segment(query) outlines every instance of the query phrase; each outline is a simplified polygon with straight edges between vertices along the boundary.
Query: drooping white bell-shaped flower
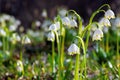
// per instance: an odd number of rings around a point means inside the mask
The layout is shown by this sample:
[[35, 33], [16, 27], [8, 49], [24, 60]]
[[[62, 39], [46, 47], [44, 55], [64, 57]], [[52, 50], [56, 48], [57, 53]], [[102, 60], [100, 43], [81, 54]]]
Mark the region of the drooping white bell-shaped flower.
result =
[[78, 46], [77, 45], [73, 43], [73, 45], [72, 43], [68, 49], [68, 53], [69, 55], [80, 54], [80, 50]]
[[49, 30], [54, 31], [58, 30], [57, 29], [57, 28], [55, 24], [52, 24], [49, 26]]
[[111, 26], [111, 25], [110, 21], [106, 18], [102, 18], [99, 22], [99, 25], [102, 27], [107, 26], [105, 27], [110, 26]]
[[22, 44], [30, 44], [31, 42], [30, 38], [28, 36], [24, 36], [22, 42]]
[[9, 28], [10, 31], [15, 31], [16, 30], [18, 26], [16, 25], [10, 25]]
[[55, 35], [53, 31], [50, 31], [48, 34], [47, 39], [48, 37], [48, 41], [54, 41], [55, 39]]
[[17, 70], [18, 72], [22, 72], [23, 70], [23, 64], [21, 60], [17, 60]]
[[92, 39], [93, 41], [97, 40], [95, 41], [100, 40], [101, 41], [102, 36], [103, 38], [103, 33], [101, 29], [96, 29], [93, 35]]
[[14, 44], [16, 44], [16, 42], [20, 42], [21, 40], [20, 36], [16, 33], [13, 33], [11, 37], [10, 36], [10, 41]]
[[45, 18], [48, 16], [47, 13], [48, 12], [44, 9], [42, 12], [41, 16]]
[[21, 40], [21, 39], [20, 35], [16, 35], [16, 39], [19, 43]]
[[70, 21], [70, 26], [73, 27], [77, 27], [77, 22], [73, 19], [71, 20]]
[[0, 30], [0, 35], [2, 36], [6, 36], [6, 34], [5, 30], [1, 29]]
[[58, 14], [62, 16], [65, 16], [67, 12], [67, 10], [63, 8], [59, 10]]
[[62, 23], [67, 26], [70, 26], [70, 19], [68, 17], [64, 17], [62, 20]]
[[60, 22], [55, 22], [55, 23], [50, 25], [49, 30], [54, 31], [56, 31], [60, 29]]
[[110, 9], [109, 9], [105, 12], [105, 16], [104, 14], [105, 18], [109, 19], [114, 18], [115, 18], [115, 16], [114, 12]]
[[41, 25], [41, 23], [38, 19], [36, 22], [35, 20], [35, 25], [36, 27], [40, 27]]

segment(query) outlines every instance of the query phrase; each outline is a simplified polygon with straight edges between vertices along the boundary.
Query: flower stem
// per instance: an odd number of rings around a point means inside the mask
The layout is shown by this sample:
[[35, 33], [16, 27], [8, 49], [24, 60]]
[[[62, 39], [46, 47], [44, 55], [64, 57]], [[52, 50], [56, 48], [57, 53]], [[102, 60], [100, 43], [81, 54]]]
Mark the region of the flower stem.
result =
[[82, 30], [82, 19], [80, 15], [79, 17], [79, 13], [78, 15], [74, 10], [69, 10], [69, 12], [73, 12], [76, 16], [78, 20], [79, 24], [78, 34], [80, 37]]
[[[88, 47], [88, 45], [90, 34], [91, 25], [90, 27], [91, 23], [92, 25], [93, 19], [97, 14], [101, 12], [106, 12], [103, 10], [97, 10], [99, 11], [95, 11], [90, 18], [89, 23], [85, 29], [85, 33], [88, 29], [88, 32], [86, 40], [86, 45], [85, 43], [86, 47], [86, 51]], [[83, 35], [84, 35], [84, 34], [83, 33]]]
[[[83, 61], [84, 65], [83, 65], [82, 69], [84, 69], [84, 75], [86, 79], [86, 73], [87, 75], [86, 68], [86, 62], [87, 64], [86, 55], [86, 51], [84, 42], [82, 38], [78, 36], [75, 37], [79, 39], [79, 43], [80, 41], [83, 49], [84, 57]], [[82, 74], [82, 70], [81, 73], [79, 74]], [[80, 47], [80, 46], [79, 45], [79, 47]], [[80, 78], [81, 80], [81, 77]]]
[[64, 47], [65, 35], [65, 30], [63, 26], [62, 28], [62, 32], [63, 34], [61, 36], [61, 54], [60, 58], [61, 66], [62, 70], [64, 67]]
[[103, 7], [107, 6], [110, 10], [110, 8], [109, 4], [104, 4], [97, 10], [101, 10]]
[[119, 62], [119, 30], [117, 30], [117, 52], [116, 50], [117, 54], [117, 58]]
[[57, 32], [55, 32], [56, 37], [57, 41], [58, 54], [58, 66], [59, 70], [58, 68], [58, 73], [59, 77], [58, 75], [58, 80], [62, 80], [62, 76], [61, 78], [62, 74], [61, 71], [61, 67], [60, 54], [60, 47], [59, 38]]
[[53, 40], [52, 43], [52, 71], [54, 74], [55, 62], [55, 54], [54, 51], [55, 53], [54, 49], [55, 51], [54, 47], [55, 49], [54, 42]]
[[106, 36], [106, 51], [108, 54], [109, 50], [109, 31]]
[[6, 41], [5, 43], [5, 37], [2, 37], [3, 43], [3, 51], [7, 50], [5, 48], [6, 46], [5, 45]]
[[75, 71], [75, 80], [79, 80], [79, 61], [80, 55], [78, 54], [76, 54], [76, 58]]

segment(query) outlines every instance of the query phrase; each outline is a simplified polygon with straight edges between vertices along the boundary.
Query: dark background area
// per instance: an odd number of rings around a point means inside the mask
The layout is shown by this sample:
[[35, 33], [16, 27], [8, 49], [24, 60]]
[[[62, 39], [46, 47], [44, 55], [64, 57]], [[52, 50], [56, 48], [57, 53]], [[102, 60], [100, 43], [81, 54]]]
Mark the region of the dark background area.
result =
[[115, 13], [117, 14], [120, 13], [120, 0], [0, 0], [0, 13], [6, 13], [12, 15], [21, 20], [23, 26], [28, 27], [30, 26], [32, 21], [37, 20], [43, 21], [42, 20], [41, 14], [43, 9], [46, 9], [48, 13], [48, 17], [51, 18], [53, 18], [56, 14], [57, 8], [60, 7], [66, 7], [68, 9], [72, 9], [76, 11], [82, 16], [86, 23], [93, 11], [94, 11], [103, 4], [107, 3], [108, 5], [109, 3]]

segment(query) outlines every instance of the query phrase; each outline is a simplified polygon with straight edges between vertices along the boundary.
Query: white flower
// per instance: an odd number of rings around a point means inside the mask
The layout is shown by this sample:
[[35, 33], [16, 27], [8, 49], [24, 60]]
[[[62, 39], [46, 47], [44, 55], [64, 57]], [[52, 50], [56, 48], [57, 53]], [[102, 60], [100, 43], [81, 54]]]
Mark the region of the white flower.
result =
[[67, 10], [65, 9], [60, 9], [58, 13], [62, 16], [65, 16], [67, 12]]
[[53, 31], [51, 31], [47, 34], [49, 35], [47, 36], [49, 41], [54, 41], [55, 39], [55, 35]]
[[51, 21], [49, 20], [44, 20], [41, 26], [41, 27], [44, 31], [48, 31], [49, 28], [48, 27], [51, 23]]
[[2, 14], [2, 19], [5, 20], [10, 20], [11, 16], [6, 14], [4, 14], [3, 16]]
[[13, 33], [11, 39], [10, 37], [10, 41], [14, 44], [16, 44], [16, 42], [20, 42], [21, 40], [20, 36], [16, 33]]
[[35, 20], [35, 24], [38, 28], [41, 24], [41, 22], [37, 20], [36, 22]]
[[71, 44], [69, 48], [68, 47], [68, 51], [69, 55], [80, 54], [80, 50], [78, 46], [75, 44]]
[[45, 9], [43, 10], [41, 16], [42, 14], [42, 17], [46, 18], [47, 16], [47, 11]]
[[100, 26], [102, 27], [107, 26], [111, 26], [111, 25], [110, 21], [106, 18], [102, 18], [99, 22]]
[[54, 31], [56, 31], [60, 29], [60, 22], [56, 22], [56, 23], [50, 25], [49, 30]]
[[72, 19], [70, 22], [70, 26], [73, 27], [77, 27], [77, 22], [76, 21]]
[[10, 25], [9, 28], [10, 31], [15, 31], [17, 28], [17, 26], [15, 25]]
[[93, 35], [92, 39], [93, 41], [96, 40], [101, 40], [102, 36], [103, 38], [103, 33], [101, 29], [96, 29]]
[[116, 18], [114, 24], [116, 27], [120, 27], [120, 18]]
[[17, 70], [18, 72], [22, 72], [23, 70], [23, 65], [22, 61], [18, 60], [17, 61]]
[[18, 26], [22, 23], [21, 22], [20, 20], [16, 20], [15, 23], [16, 26]]
[[55, 23], [55, 24], [57, 28], [58, 31], [60, 28], [60, 22], [59, 21]]
[[64, 17], [62, 20], [62, 23], [67, 26], [70, 26], [70, 19], [68, 17]]
[[2, 29], [0, 29], [0, 35], [2, 36], [6, 36], [6, 32]]
[[110, 9], [106, 11], [104, 16], [106, 16], [104, 17], [108, 19], [115, 18], [115, 16], [114, 12]]
[[30, 44], [31, 42], [30, 38], [26, 36], [24, 36], [22, 42], [22, 44]]
[[21, 37], [18, 35], [16, 35], [16, 39], [19, 43], [21, 41]]
[[91, 30], [94, 31], [97, 29], [97, 25], [93, 23], [91, 25]]
[[109, 60], [108, 63], [108, 64], [110, 68], [113, 68], [112, 64]]

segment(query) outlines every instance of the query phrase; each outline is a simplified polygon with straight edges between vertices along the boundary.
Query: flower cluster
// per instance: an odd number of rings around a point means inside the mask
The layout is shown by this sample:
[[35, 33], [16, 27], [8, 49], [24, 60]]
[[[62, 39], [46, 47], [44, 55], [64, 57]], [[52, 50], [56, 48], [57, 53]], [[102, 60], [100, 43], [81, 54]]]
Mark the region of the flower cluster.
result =
[[[49, 26], [49, 31], [51, 31], [47, 34], [49, 35], [47, 36], [49, 41], [54, 41], [55, 40], [55, 36], [54, 32], [57, 32], [59, 35], [60, 30], [60, 23], [61, 22], [57, 21], [56, 22], [52, 24]], [[60, 20], [62, 20], [62, 25], [70, 27], [70, 28], [77, 27], [77, 22], [73, 19], [68, 18], [70, 17], [64, 17]], [[61, 36], [62, 34], [63, 33], [60, 34]]]
[[104, 17], [100, 20], [98, 24], [99, 28], [94, 31], [96, 32], [94, 32], [92, 40], [94, 41], [97, 40], [95, 41], [100, 40], [102, 40], [100, 39], [104, 36], [103, 35], [102, 29], [105, 27], [111, 26], [111, 24], [109, 20], [113, 18], [115, 18], [115, 16], [114, 12], [110, 9], [108, 9], [105, 13]]

